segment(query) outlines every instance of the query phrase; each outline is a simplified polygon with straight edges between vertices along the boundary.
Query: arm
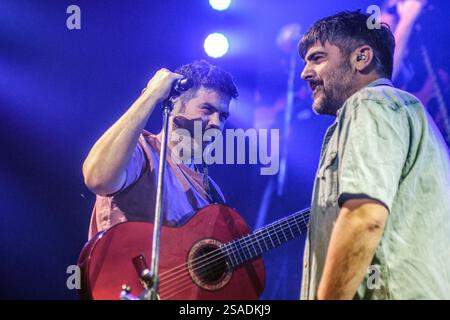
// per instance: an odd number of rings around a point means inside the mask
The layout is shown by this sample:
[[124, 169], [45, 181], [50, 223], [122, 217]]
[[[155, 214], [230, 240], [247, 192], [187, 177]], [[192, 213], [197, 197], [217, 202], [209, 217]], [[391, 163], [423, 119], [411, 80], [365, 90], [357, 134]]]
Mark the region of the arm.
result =
[[318, 299], [352, 299], [364, 277], [373, 258], [376, 249], [380, 241], [388, 214], [388, 210], [377, 201], [368, 199], [352, 199], [345, 202], [341, 209], [331, 236], [323, 273], [319, 286], [317, 295]]
[[88, 188], [95, 193], [101, 195], [106, 195], [111, 194], [119, 190], [124, 183], [126, 178], [126, 167], [131, 158], [139, 137], [156, 105], [161, 102], [169, 95], [172, 84], [176, 79], [182, 78], [182, 76], [171, 72], [165, 69], [160, 69], [149, 82], [145, 91], [133, 104], [125, 114], [105, 132], [93, 146], [83, 164], [83, 174], [85, 183]]

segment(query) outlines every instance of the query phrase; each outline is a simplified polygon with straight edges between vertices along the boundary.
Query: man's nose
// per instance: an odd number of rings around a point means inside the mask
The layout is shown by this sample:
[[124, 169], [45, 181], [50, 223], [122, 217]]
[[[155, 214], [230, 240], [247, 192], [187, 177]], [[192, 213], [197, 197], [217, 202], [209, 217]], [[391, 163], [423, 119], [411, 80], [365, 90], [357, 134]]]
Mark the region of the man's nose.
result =
[[216, 113], [211, 114], [208, 120], [208, 128], [212, 128], [221, 130], [224, 124], [220, 119], [219, 113], [218, 112], [214, 112]]
[[314, 78], [314, 73], [310, 65], [306, 64], [305, 64], [304, 68], [301, 74], [301, 78], [304, 80], [310, 80]]

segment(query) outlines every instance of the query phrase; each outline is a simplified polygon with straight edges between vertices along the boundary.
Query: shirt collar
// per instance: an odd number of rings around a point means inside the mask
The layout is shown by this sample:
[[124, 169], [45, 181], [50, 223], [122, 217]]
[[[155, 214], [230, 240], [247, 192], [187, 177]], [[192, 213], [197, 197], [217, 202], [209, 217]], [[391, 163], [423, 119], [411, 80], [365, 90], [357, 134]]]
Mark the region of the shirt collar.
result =
[[[358, 92], [363, 89], [368, 87], [385, 86], [389, 86], [393, 87], [392, 81], [387, 78], [379, 78], [374, 81], [370, 83], [366, 86], [358, 91]], [[343, 107], [337, 110], [337, 115], [336, 119], [338, 118], [341, 112], [345, 105], [345, 102], [343, 106]]]
[[366, 87], [384, 86], [393, 86], [392, 81], [387, 78], [380, 78], [368, 84]]

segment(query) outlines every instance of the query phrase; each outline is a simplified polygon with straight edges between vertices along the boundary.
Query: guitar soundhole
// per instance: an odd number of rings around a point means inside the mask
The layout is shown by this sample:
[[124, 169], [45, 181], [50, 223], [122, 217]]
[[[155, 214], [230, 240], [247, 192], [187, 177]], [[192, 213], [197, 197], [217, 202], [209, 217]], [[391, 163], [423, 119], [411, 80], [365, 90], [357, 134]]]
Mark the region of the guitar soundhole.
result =
[[194, 271], [198, 277], [207, 282], [216, 282], [221, 279], [227, 269], [227, 266], [225, 258], [222, 253], [217, 253], [217, 247], [208, 245], [199, 249], [194, 257], [195, 261], [197, 261], [198, 265], [194, 267]]
[[225, 286], [229, 281], [232, 274], [231, 270], [229, 270], [225, 256], [221, 252], [219, 248], [221, 244], [220, 242], [214, 239], [205, 239], [196, 243], [191, 249], [188, 256], [188, 270], [191, 277], [195, 284], [204, 289], [212, 291], [218, 290]]

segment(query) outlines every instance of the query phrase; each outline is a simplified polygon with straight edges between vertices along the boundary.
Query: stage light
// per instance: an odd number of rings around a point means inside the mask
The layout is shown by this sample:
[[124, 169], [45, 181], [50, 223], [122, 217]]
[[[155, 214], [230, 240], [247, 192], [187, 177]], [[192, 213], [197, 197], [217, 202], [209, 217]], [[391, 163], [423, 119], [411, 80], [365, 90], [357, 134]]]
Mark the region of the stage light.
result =
[[228, 9], [231, 3], [231, 0], [209, 0], [209, 2], [212, 8], [216, 10], [221, 11]]
[[213, 33], [209, 35], [208, 35], [204, 42], [204, 49], [205, 51], [208, 55], [209, 56], [213, 58], [218, 58], [224, 56], [227, 52], [229, 48], [229, 42], [228, 40], [223, 34], [219, 33]]

